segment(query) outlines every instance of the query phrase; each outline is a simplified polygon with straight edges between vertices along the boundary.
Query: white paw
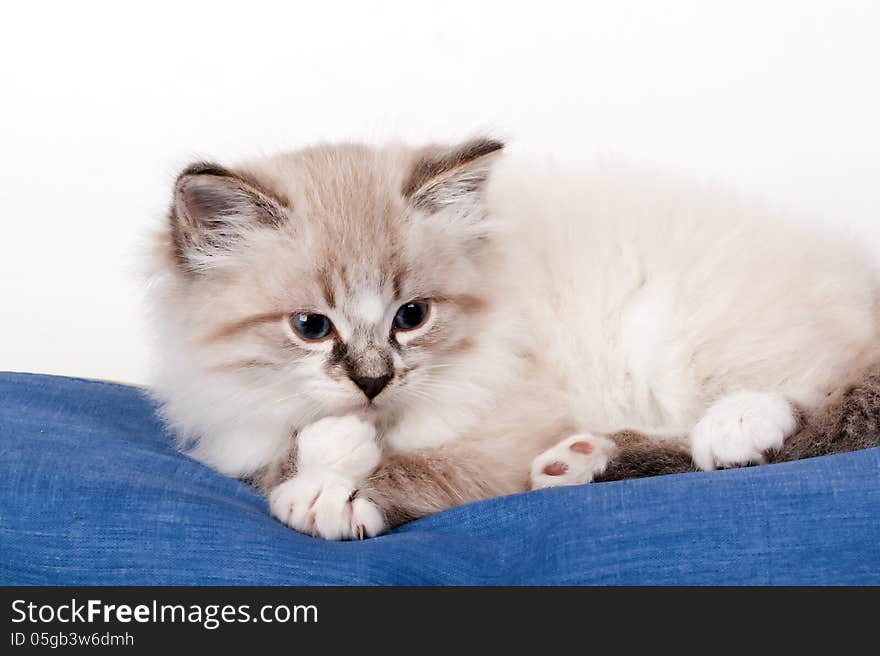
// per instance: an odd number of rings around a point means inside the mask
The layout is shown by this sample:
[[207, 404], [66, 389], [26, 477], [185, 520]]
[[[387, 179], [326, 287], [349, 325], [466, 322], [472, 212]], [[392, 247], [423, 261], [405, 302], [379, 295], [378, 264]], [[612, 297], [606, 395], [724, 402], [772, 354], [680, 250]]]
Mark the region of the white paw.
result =
[[358, 417], [350, 415], [341, 417], [327, 417], [316, 422], [301, 430], [297, 437], [297, 472], [315, 473], [325, 471], [359, 481], [370, 475], [380, 463], [381, 453], [376, 440], [376, 429], [370, 422]]
[[386, 527], [384, 516], [377, 506], [365, 498], [356, 497], [356, 489], [352, 480], [330, 476], [314, 476], [307, 474], [299, 474], [273, 489], [269, 496], [270, 513], [290, 527], [300, 532], [330, 540], [362, 539], [380, 534]]
[[386, 529], [383, 512], [368, 499], [357, 497], [358, 486], [379, 466], [381, 451], [376, 440], [376, 430], [372, 424], [356, 416], [325, 418], [301, 430], [297, 437], [297, 467], [295, 476], [276, 487], [269, 495], [270, 513], [292, 528], [301, 532], [331, 540], [373, 537]]
[[691, 446], [693, 460], [700, 469], [709, 470], [721, 467], [762, 463], [768, 450], [781, 447], [784, 440], [796, 430], [797, 420], [791, 405], [782, 397], [776, 394], [752, 392], [737, 392], [724, 397], [711, 406], [691, 432]]
[[569, 437], [536, 457], [532, 463], [531, 472], [532, 489], [536, 489], [581, 484], [592, 482], [595, 476], [603, 472], [616, 451], [616, 444], [610, 439], [589, 434], [577, 434]]

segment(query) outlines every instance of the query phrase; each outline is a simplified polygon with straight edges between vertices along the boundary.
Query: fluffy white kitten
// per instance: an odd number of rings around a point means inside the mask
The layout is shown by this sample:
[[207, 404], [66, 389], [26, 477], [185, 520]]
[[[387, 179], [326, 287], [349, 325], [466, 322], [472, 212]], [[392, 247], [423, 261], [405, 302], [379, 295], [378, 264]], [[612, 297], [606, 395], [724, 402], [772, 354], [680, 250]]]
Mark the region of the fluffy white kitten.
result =
[[333, 539], [373, 536], [389, 526], [464, 502], [533, 488], [590, 482], [614, 458], [615, 443], [602, 435], [629, 428], [665, 440], [688, 440], [695, 464], [704, 469], [758, 462], [797, 428], [797, 410], [816, 408], [838, 381], [876, 357], [879, 289], [872, 268], [857, 247], [723, 194], [618, 169], [566, 176], [501, 158], [502, 143], [479, 138], [457, 146], [375, 148], [349, 144], [322, 146], [248, 163], [233, 169], [200, 163], [182, 172], [155, 260], [156, 393], [164, 416], [195, 457], [226, 474], [252, 479], [269, 495], [272, 514], [295, 529]]

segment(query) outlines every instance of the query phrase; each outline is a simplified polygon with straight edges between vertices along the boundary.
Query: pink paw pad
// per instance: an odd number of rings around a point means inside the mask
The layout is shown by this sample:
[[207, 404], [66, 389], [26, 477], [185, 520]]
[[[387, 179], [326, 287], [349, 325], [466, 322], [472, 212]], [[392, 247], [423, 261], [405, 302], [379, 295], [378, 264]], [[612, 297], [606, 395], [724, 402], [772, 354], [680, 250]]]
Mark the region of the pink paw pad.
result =
[[582, 454], [589, 454], [593, 452], [593, 446], [589, 442], [583, 441], [579, 441], [571, 444], [569, 448], [572, 451]]
[[559, 476], [565, 474], [568, 470], [568, 465], [562, 462], [556, 462], [550, 463], [544, 467], [542, 471], [544, 475], [553, 476]]

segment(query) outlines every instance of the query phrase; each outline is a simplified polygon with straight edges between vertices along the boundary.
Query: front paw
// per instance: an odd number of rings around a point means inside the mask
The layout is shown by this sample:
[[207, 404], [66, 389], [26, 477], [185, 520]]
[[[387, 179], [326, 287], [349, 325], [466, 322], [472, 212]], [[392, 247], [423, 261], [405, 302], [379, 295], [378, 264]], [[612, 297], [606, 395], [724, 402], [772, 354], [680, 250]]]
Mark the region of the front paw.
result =
[[330, 540], [361, 539], [378, 535], [386, 529], [386, 524], [382, 511], [368, 499], [358, 497], [354, 482], [350, 479], [326, 475], [322, 477], [305, 473], [297, 475], [276, 487], [269, 495], [270, 514], [290, 527], [300, 532]]
[[377, 443], [375, 426], [363, 419], [355, 416], [326, 417], [302, 429], [297, 437], [297, 462], [296, 475], [273, 489], [269, 496], [270, 511], [273, 516], [297, 531], [332, 540], [372, 537], [382, 532], [386, 527], [383, 513], [373, 502], [357, 496], [358, 487], [379, 466], [381, 451]]
[[781, 447], [785, 439], [794, 432], [797, 426], [797, 418], [791, 406], [786, 399], [776, 394], [745, 391], [734, 393], [722, 398], [711, 406], [691, 432], [692, 457], [696, 465], [703, 470], [711, 470], [720, 467], [738, 466], [763, 463], [767, 452]]

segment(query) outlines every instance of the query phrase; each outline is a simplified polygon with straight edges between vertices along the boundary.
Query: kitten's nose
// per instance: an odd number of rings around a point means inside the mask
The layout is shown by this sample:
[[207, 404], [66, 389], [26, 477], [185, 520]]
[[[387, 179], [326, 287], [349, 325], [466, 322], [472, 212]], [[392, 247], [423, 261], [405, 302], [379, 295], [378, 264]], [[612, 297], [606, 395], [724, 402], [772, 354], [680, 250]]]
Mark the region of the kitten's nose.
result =
[[356, 376], [352, 377], [352, 381], [361, 389], [368, 399], [372, 399], [378, 395], [385, 387], [392, 378], [392, 375], [388, 374], [378, 377], [364, 377]]

